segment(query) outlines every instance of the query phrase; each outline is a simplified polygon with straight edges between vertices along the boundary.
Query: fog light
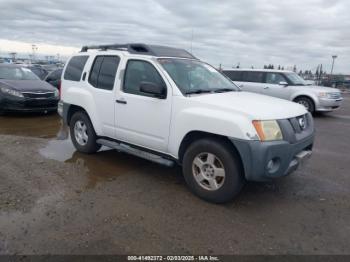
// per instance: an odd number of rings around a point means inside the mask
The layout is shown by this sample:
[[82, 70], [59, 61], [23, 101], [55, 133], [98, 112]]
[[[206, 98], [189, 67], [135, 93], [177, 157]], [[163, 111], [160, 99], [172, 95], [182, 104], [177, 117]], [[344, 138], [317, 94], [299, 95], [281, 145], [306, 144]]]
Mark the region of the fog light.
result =
[[268, 162], [266, 167], [268, 172], [270, 173], [274, 173], [279, 169], [280, 165], [280, 159], [276, 157], [272, 159]]

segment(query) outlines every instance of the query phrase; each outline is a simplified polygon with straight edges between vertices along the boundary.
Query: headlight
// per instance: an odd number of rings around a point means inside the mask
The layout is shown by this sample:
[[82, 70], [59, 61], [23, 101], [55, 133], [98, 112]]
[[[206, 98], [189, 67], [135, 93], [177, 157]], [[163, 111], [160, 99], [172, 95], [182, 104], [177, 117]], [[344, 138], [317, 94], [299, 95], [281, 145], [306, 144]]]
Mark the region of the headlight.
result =
[[319, 92], [318, 95], [319, 98], [330, 98], [331, 97], [331, 93], [323, 92]]
[[283, 140], [283, 138], [281, 130], [279, 125], [276, 120], [258, 121], [254, 120], [253, 123], [254, 126], [261, 141], [268, 141]]
[[22, 98], [24, 97], [22, 93], [18, 91], [8, 88], [4, 87], [1, 87], [0, 89], [2, 93], [9, 95], [18, 97]]
[[59, 92], [60, 91], [56, 90], [54, 91], [54, 95], [56, 98], [59, 97]]

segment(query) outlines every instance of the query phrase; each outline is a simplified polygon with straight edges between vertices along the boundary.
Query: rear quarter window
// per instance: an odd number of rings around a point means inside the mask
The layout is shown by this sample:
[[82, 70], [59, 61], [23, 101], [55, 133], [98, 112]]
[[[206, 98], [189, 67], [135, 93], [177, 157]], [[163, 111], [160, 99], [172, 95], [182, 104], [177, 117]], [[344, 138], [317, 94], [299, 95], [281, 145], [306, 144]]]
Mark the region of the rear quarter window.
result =
[[67, 66], [64, 74], [64, 78], [65, 80], [76, 81], [80, 81], [84, 67], [88, 58], [88, 56], [76, 56], [71, 58]]

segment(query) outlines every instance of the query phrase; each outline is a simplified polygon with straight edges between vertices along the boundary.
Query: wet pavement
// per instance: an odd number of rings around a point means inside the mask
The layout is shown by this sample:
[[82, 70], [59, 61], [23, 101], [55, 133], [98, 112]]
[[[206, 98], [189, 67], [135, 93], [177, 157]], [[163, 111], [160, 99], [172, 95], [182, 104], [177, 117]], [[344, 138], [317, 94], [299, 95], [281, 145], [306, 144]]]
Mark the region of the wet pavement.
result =
[[0, 117], [0, 215], [0, 254], [144, 254], [298, 254], [350, 254], [350, 175], [348, 166], [350, 161], [350, 98], [348, 94], [341, 109], [333, 113], [314, 117], [317, 131], [313, 157], [304, 167], [292, 175], [269, 183], [248, 183], [236, 200], [224, 205], [209, 204], [193, 196], [187, 189], [179, 167], [171, 168], [161, 166], [139, 158], [104, 148], [96, 154], [86, 155], [76, 152], [70, 141], [67, 128], [62, 127], [58, 115], [13, 115]]

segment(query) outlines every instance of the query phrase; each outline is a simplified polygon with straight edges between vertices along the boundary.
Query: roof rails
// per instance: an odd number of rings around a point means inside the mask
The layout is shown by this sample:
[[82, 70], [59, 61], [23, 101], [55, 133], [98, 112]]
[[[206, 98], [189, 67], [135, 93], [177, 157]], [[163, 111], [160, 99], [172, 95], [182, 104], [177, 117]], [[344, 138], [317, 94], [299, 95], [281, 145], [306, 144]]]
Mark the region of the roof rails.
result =
[[164, 46], [150, 45], [135, 43], [133, 44], [116, 44], [106, 45], [84, 46], [82, 47], [81, 52], [86, 52], [90, 49], [97, 49], [102, 51], [111, 50], [117, 50], [126, 51], [132, 54], [138, 54], [154, 56], [161, 57], [178, 57], [183, 58], [198, 59], [184, 49], [180, 49]]

